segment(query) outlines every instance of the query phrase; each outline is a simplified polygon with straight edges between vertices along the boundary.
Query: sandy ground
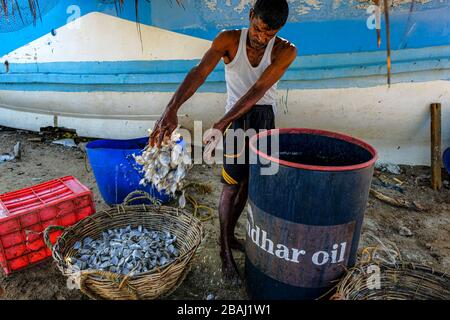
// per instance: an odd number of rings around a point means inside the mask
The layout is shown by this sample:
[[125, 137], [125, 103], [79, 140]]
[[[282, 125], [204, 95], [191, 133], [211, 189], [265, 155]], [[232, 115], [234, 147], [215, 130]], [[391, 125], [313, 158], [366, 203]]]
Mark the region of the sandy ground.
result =
[[[383, 174], [384, 181], [392, 181], [394, 177], [403, 182], [404, 196], [430, 208], [428, 212], [421, 212], [393, 207], [371, 197], [368, 203], [360, 245], [362, 247], [374, 244], [372, 234], [382, 241], [395, 243], [401, 251], [403, 259], [432, 266], [437, 269], [450, 273], [450, 190], [447, 185], [440, 191], [433, 191], [429, 186], [429, 167], [409, 167], [403, 166], [401, 175]], [[40, 136], [36, 133], [0, 128], [0, 154], [11, 151], [16, 142], [22, 141], [22, 160], [8, 162], [0, 164], [0, 193], [12, 191], [65, 175], [73, 175], [92, 190], [94, 194], [97, 210], [108, 208], [101, 198], [92, 173], [87, 171], [83, 152], [77, 148], [69, 148], [52, 144], [50, 140], [42, 142], [34, 142], [29, 140]], [[217, 214], [217, 206], [220, 193], [220, 166], [197, 166], [193, 168], [187, 179], [207, 183], [213, 187], [212, 193], [199, 197], [199, 201], [215, 209], [214, 218], [204, 223], [207, 236], [204, 249], [194, 263], [191, 271], [181, 286], [171, 295], [168, 299], [204, 299], [211, 293], [217, 299], [247, 299], [243, 285], [229, 285], [221, 281], [218, 241], [219, 220]], [[51, 260], [6, 277], [0, 271], [0, 299], [87, 299], [79, 291], [66, 289], [66, 280], [60, 273]], [[241, 272], [244, 272], [244, 254], [236, 252], [235, 257]], [[245, 238], [244, 221], [241, 217], [237, 232], [239, 238]], [[375, 186], [381, 191], [394, 196], [400, 196], [399, 192]], [[399, 231], [404, 226], [412, 232], [412, 236], [402, 236]], [[447, 182], [449, 178], [445, 172], [444, 178]], [[374, 178], [374, 184], [380, 180]]]

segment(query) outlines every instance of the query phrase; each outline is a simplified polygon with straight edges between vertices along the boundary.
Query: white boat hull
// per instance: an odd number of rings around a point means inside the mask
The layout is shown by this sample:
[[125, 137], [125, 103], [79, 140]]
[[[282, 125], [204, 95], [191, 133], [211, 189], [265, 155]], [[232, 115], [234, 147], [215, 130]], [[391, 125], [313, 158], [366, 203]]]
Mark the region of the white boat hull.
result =
[[[450, 110], [444, 106], [450, 106], [450, 84], [446, 81], [432, 81], [421, 83], [395, 84], [390, 87], [384, 86], [365, 88], [278, 90], [278, 109], [276, 120], [277, 127], [295, 127], [318, 128], [345, 133], [365, 140], [376, 147], [382, 160], [405, 164], [428, 165], [430, 161], [430, 102], [442, 102], [442, 143], [444, 148], [450, 146], [450, 127], [446, 124], [450, 123]], [[0, 95], [0, 125], [36, 131], [45, 126], [58, 126], [77, 130], [78, 135], [99, 138], [124, 139], [145, 136], [154, 123], [160, 116], [172, 94], [168, 92], [58, 92], [2, 91]], [[223, 115], [226, 95], [222, 93], [200, 93], [194, 95], [179, 111], [179, 121], [182, 126], [192, 131], [194, 127], [194, 121], [200, 121], [204, 131]]]

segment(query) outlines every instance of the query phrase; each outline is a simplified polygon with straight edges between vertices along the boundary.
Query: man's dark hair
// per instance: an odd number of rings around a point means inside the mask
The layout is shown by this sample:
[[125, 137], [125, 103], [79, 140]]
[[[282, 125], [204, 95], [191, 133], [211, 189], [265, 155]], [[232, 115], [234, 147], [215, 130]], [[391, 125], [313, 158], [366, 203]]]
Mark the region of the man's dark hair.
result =
[[275, 30], [281, 28], [286, 23], [289, 13], [289, 8], [288, 4], [286, 0], [257, 0], [253, 8], [255, 15], [261, 19], [270, 29]]

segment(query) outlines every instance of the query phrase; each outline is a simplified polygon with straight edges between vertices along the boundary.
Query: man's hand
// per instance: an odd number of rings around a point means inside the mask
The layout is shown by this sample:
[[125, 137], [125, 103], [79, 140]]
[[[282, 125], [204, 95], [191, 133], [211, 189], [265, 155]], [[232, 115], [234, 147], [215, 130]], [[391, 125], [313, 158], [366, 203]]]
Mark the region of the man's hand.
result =
[[155, 145], [159, 148], [161, 145], [165, 137], [171, 138], [170, 137], [173, 131], [177, 128], [178, 124], [178, 120], [176, 112], [166, 111], [156, 123], [153, 131], [151, 134], [149, 142], [151, 148]]

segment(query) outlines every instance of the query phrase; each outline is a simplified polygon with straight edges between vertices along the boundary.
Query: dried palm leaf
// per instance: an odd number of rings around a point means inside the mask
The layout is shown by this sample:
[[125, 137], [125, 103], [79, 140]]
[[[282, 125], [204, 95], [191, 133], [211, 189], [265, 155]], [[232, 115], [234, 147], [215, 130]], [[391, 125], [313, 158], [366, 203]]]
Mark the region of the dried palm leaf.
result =
[[8, 6], [6, 2], [6, 0], [1, 0], [1, 3], [3, 11], [4, 12], [6, 17], [8, 16]]
[[15, 16], [14, 11], [15, 13], [14, 7], [18, 8], [17, 9], [18, 14], [21, 20], [22, 24], [24, 23], [24, 20], [19, 6], [17, 2], [17, 0], [14, 0], [13, 5], [13, 16]]

